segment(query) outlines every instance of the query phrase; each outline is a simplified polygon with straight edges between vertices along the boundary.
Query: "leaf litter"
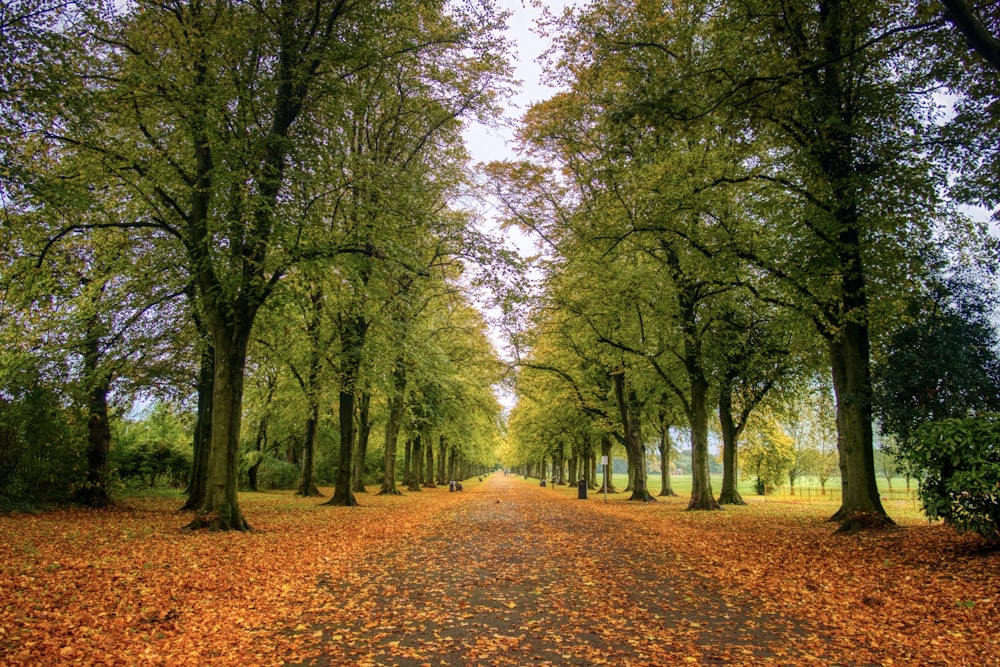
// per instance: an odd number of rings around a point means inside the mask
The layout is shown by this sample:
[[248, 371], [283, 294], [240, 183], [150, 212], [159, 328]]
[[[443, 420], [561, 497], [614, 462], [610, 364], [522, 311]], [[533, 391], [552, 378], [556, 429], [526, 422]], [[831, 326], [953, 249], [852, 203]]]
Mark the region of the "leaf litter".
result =
[[648, 504], [575, 500], [572, 489], [542, 489], [524, 480], [495, 475], [458, 493], [431, 489], [401, 497], [362, 496], [362, 508], [334, 508], [284, 493], [245, 494], [240, 501], [255, 530], [249, 533], [184, 532], [177, 498], [135, 498], [110, 511], [71, 509], [0, 517], [0, 665], [393, 665], [751, 665], [1000, 665], [1000, 555], [973, 537], [957, 535], [946, 526], [919, 524], [853, 536], [836, 535], [814, 506], [767, 504], [706, 513], [685, 512], [682, 499]]

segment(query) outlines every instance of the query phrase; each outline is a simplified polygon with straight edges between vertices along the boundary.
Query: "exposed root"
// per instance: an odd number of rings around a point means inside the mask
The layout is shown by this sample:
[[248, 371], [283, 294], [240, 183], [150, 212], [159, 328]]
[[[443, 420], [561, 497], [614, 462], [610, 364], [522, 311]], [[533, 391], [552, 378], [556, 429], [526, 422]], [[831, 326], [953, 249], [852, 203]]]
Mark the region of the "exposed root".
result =
[[201, 530], [206, 529], [211, 532], [232, 531], [247, 532], [252, 529], [242, 516], [237, 520], [227, 519], [223, 517], [216, 512], [208, 511], [198, 513], [195, 517], [185, 528], [185, 530]]
[[895, 522], [884, 513], [876, 512], [853, 512], [848, 515], [845, 511], [845, 516], [834, 533], [853, 535], [863, 531], [880, 530], [895, 527]]

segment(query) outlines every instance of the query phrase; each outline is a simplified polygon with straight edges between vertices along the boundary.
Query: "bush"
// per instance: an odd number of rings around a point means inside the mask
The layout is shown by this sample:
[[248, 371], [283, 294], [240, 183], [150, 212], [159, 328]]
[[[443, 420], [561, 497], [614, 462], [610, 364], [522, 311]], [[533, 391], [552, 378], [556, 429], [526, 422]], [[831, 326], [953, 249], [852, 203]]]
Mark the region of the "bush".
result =
[[140, 420], [113, 422], [113, 440], [109, 463], [113, 471], [126, 486], [155, 488], [159, 486], [168, 486], [176, 488], [186, 485], [191, 470], [193, 453], [190, 438], [192, 426], [190, 416], [178, 413], [165, 403], [157, 403]]
[[37, 503], [68, 501], [77, 487], [86, 480], [86, 461], [83, 449], [86, 441], [85, 420], [75, 411], [64, 407], [52, 391], [35, 387], [13, 395], [0, 396], [0, 509], [26, 509]]
[[189, 447], [187, 450], [172, 443], [143, 441], [120, 444], [112, 449], [110, 460], [111, 468], [122, 482], [129, 486], [147, 486], [151, 488], [166, 486], [177, 488], [186, 485], [192, 464], [192, 455]]
[[295, 489], [299, 482], [301, 475], [299, 467], [286, 461], [267, 456], [263, 460], [258, 471], [258, 490], [277, 489]]
[[941, 518], [961, 532], [974, 532], [990, 540], [1000, 540], [1000, 414], [988, 414], [979, 417], [947, 419], [923, 424], [915, 430], [903, 453], [909, 468], [920, 481], [919, 495], [928, 518]]

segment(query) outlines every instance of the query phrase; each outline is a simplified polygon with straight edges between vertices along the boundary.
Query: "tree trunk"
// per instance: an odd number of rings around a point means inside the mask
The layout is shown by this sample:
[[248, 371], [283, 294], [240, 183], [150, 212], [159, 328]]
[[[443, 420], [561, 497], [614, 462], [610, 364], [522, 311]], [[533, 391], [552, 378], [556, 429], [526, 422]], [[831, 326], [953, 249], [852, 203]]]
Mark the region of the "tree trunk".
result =
[[353, 473], [353, 488], [355, 492], [363, 493], [367, 491], [364, 478], [365, 472], [367, 452], [371, 429], [370, 417], [370, 409], [371, 397], [370, 393], [366, 392], [361, 395], [358, 419], [358, 434]]
[[425, 462], [426, 466], [423, 483], [423, 488], [436, 488], [435, 479], [434, 453], [433, 436], [428, 436], [425, 450]]
[[831, 341], [829, 346], [837, 404], [838, 445], [841, 455], [843, 480], [841, 509], [830, 519], [840, 521], [839, 532], [855, 532], [865, 528], [886, 526], [893, 523], [884, 510], [878, 492], [874, 461], [870, 395], [870, 367], [867, 328], [857, 323], [847, 323], [842, 338]]
[[331, 505], [352, 507], [359, 505], [352, 491], [352, 476], [353, 448], [355, 435], [354, 418], [355, 399], [352, 391], [342, 388], [339, 394], [338, 418], [339, 422], [339, 444], [334, 495], [324, 504]]
[[437, 466], [437, 483], [443, 485], [448, 484], [448, 479], [446, 476], [446, 470], [448, 446], [448, 442], [446, 436], [440, 434], [439, 439], [439, 446]]
[[592, 451], [587, 458], [587, 468], [589, 480], [587, 488], [593, 489], [597, 489], [597, 452]]
[[109, 389], [109, 382], [103, 378], [88, 391], [88, 409], [89, 413], [88, 426], [87, 455], [88, 470], [85, 486], [79, 490], [78, 495], [82, 502], [92, 507], [104, 507], [111, 503], [107, 485], [109, 473], [108, 461], [110, 450], [111, 434], [108, 415], [107, 396]]
[[202, 353], [197, 386], [198, 404], [193, 436], [193, 450], [192, 465], [186, 493], [188, 498], [180, 510], [193, 511], [200, 507], [204, 501], [207, 473], [207, 457], [211, 441], [214, 370], [214, 349], [209, 336], [204, 336], [205, 348]]
[[[326, 504], [341, 506], [357, 506], [358, 504], [353, 492], [352, 466], [355, 441], [355, 426], [354, 422], [355, 400], [361, 369], [362, 357], [369, 324], [364, 315], [356, 315], [349, 318], [344, 327], [341, 337], [341, 388], [339, 398], [340, 444], [334, 494]], [[367, 285], [367, 277], [363, 281]]]
[[422, 479], [422, 459], [423, 457], [421, 436], [418, 434], [413, 438], [412, 443], [410, 461], [410, 482], [407, 488], [409, 491], [416, 492], [421, 491]]
[[[263, 453], [267, 447], [268, 413], [266, 408], [258, 423], [254, 449], [259, 455], [254, 463], [248, 468], [247, 472], [250, 491], [259, 491], [258, 476], [259, 469], [263, 461]], [[270, 394], [267, 402], [270, 403]]]
[[660, 496], [674, 496], [678, 495], [672, 490], [672, 479], [670, 467], [670, 456], [673, 446], [669, 430], [670, 426], [668, 422], [664, 421], [661, 427], [660, 449], [661, 463], [661, 489]]
[[459, 453], [457, 448], [454, 444], [450, 444], [448, 450], [449, 452], [447, 470], [447, 480], [458, 480]]
[[718, 501], [719, 505], [746, 505], [739, 492], [737, 481], [738, 470], [737, 466], [738, 444], [738, 439], [741, 426], [737, 426], [733, 417], [732, 408], [732, 388], [728, 383], [720, 389], [719, 404], [719, 418], [723, 444], [723, 476], [721, 492]]
[[[401, 357], [397, 362], [393, 372], [394, 381], [393, 392], [389, 398], [389, 408], [385, 432], [385, 442], [383, 462], [383, 475], [382, 486], [379, 492], [380, 495], [402, 495], [396, 485], [396, 454], [399, 432], [401, 427], [407, 380], [406, 369]], [[407, 447], [407, 461], [409, 459]]]
[[311, 315], [306, 325], [307, 338], [309, 342], [309, 370], [302, 387], [306, 395], [309, 406], [309, 414], [306, 424], [300, 480], [296, 495], [304, 497], [318, 497], [322, 496], [315, 482], [315, 457], [322, 389], [320, 378], [323, 359], [321, 338], [321, 328], [324, 305], [322, 288], [314, 286], [310, 293]]
[[629, 468], [633, 471], [632, 480], [632, 495], [629, 499], [646, 502], [651, 502], [655, 500], [648, 491], [645, 461], [645, 450], [641, 438], [640, 429], [637, 419], [630, 408], [631, 392], [626, 398], [624, 370], [612, 375], [613, 382], [624, 434], [623, 442], [627, 451]]
[[603, 466], [603, 471], [596, 471], [597, 464], [597, 456], [594, 457], [595, 475], [599, 472], [602, 474], [602, 483], [599, 492], [611, 494], [617, 493], [613, 483], [613, 468], [611, 455], [612, 447], [612, 442], [610, 436], [602, 433], [601, 440], [601, 457], [608, 462], [607, 466]]
[[207, 527], [211, 530], [233, 530], [244, 531], [250, 529], [239, 506], [237, 493], [239, 469], [238, 464], [239, 439], [241, 430], [243, 389], [247, 346], [253, 317], [246, 317], [242, 326], [219, 322], [213, 323], [212, 330], [215, 353], [214, 363], [212, 437], [207, 459], [206, 486], [204, 500], [188, 528], [194, 529]]
[[408, 438], [405, 440], [404, 451], [404, 458], [403, 483], [407, 488], [412, 485], [412, 460], [413, 442], [412, 438]]
[[553, 453], [553, 485], [562, 485], [566, 484], [564, 473], [565, 460], [563, 448], [561, 444]]
[[108, 463], [111, 437], [108, 412], [107, 399], [110, 388], [111, 377], [109, 373], [101, 369], [103, 355], [101, 341], [101, 323], [98, 315], [93, 315], [87, 320], [83, 333], [82, 349], [84, 365], [83, 376], [87, 392], [88, 433], [86, 454], [87, 462], [87, 474], [85, 484], [75, 493], [79, 501], [92, 507], [106, 507], [110, 501], [108, 490], [109, 467]]
[[692, 461], [692, 493], [688, 506], [688, 510], [714, 510], [720, 508], [714, 497], [711, 486], [708, 445], [708, 408], [707, 404], [708, 382], [699, 374], [695, 374], [691, 379], [691, 417], [690, 421]]
[[315, 482], [315, 461], [316, 439], [318, 427], [320, 407], [318, 403], [313, 403], [310, 407], [310, 415], [306, 423], [306, 429], [304, 441], [300, 481], [295, 495], [305, 497], [321, 497], [322, 495]]

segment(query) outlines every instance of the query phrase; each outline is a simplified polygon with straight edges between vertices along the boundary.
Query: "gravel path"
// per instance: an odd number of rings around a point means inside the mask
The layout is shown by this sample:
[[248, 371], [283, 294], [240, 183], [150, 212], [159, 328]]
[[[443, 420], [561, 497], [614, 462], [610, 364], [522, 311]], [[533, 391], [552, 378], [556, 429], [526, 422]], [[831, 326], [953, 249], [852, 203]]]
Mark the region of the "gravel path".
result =
[[794, 649], [795, 639], [806, 632], [780, 619], [755, 614], [753, 600], [739, 600], [725, 594], [717, 582], [700, 577], [696, 565], [645, 539], [640, 523], [625, 525], [593, 509], [594, 498], [586, 502], [550, 492], [527, 482], [497, 474], [463, 492], [462, 501], [427, 519], [404, 543], [396, 543], [386, 552], [372, 553], [353, 579], [347, 582], [330, 577], [319, 582], [342, 611], [334, 626], [327, 617], [307, 619], [309, 631], [322, 637], [323, 655], [301, 665], [330, 665], [420, 667], [443, 665], [615, 665], [619, 667], [661, 665], [756, 665], [809, 664]]

